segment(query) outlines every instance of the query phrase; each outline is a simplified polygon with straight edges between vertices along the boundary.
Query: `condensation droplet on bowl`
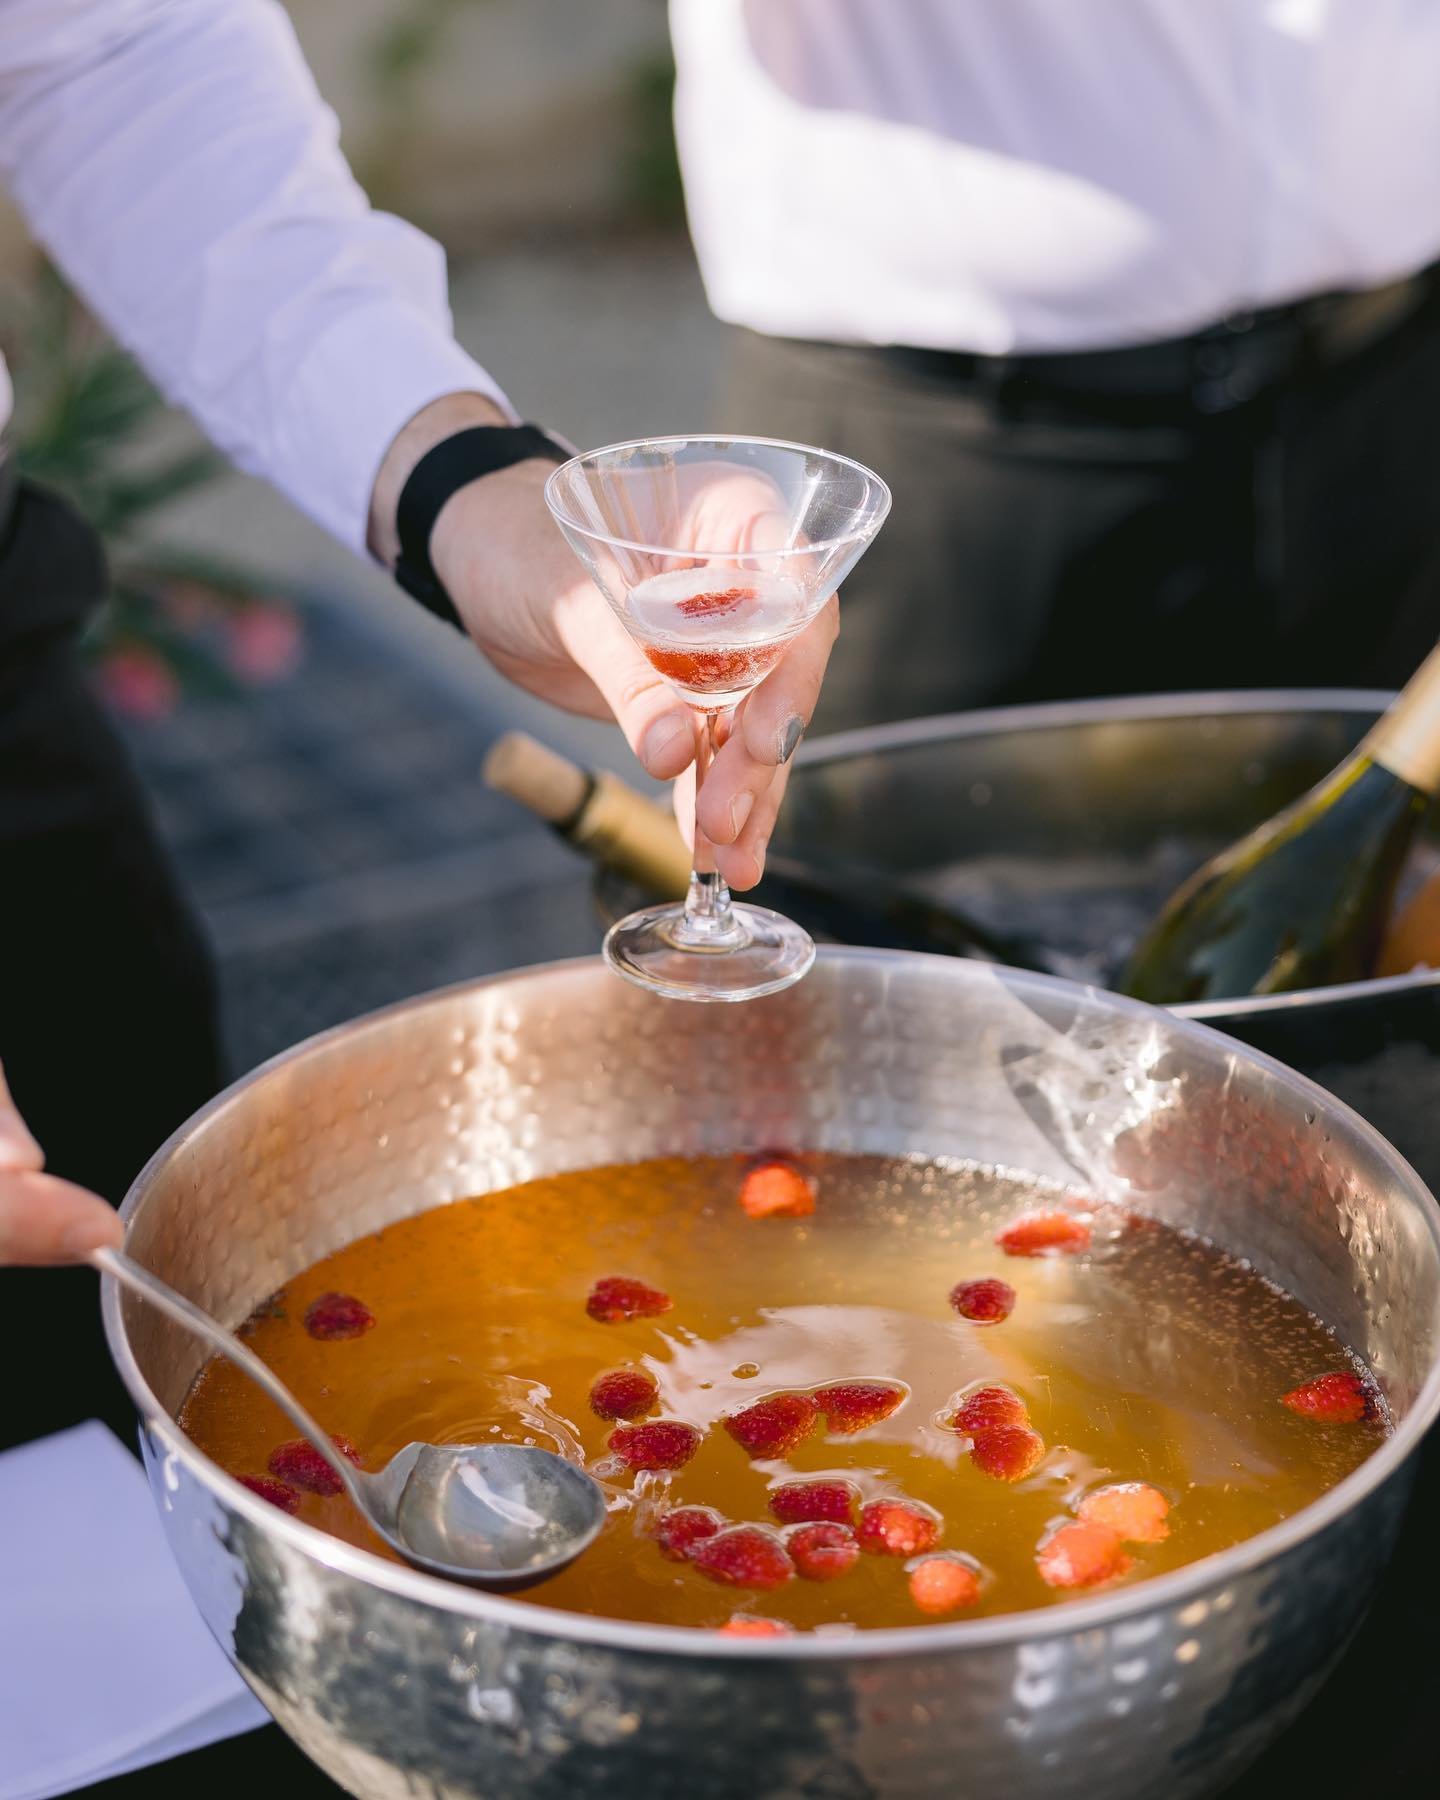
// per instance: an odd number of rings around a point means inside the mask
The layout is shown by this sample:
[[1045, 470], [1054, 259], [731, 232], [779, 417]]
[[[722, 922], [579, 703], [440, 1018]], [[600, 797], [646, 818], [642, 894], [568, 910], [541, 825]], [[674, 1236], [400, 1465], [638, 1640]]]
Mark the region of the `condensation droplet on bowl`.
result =
[[1192, 1638], [1184, 1641], [1176, 1647], [1174, 1654], [1175, 1661], [1187, 1665], [1195, 1661], [1201, 1654], [1201, 1646], [1198, 1640]]

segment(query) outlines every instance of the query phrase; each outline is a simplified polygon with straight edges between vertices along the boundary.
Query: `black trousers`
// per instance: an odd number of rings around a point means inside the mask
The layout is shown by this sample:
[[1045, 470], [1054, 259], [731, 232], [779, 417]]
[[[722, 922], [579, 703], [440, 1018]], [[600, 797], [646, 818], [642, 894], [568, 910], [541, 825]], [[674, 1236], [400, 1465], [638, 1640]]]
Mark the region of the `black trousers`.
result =
[[[0, 543], [0, 1056], [17, 1105], [46, 1152], [49, 1169], [118, 1201], [150, 1153], [224, 1082], [214, 987], [205, 944], [167, 862], [128, 754], [84, 680], [78, 637], [105, 589], [103, 562], [89, 529], [59, 500], [22, 486]], [[131, 1440], [133, 1411], [111, 1369], [99, 1325], [95, 1276], [87, 1271], [0, 1271], [0, 1366], [12, 1372], [0, 1414], [0, 1447], [99, 1414]]]
[[975, 706], [1180, 689], [1402, 684], [1440, 634], [1440, 297], [1432, 298], [1359, 354], [1327, 365], [1298, 345], [1293, 367], [1249, 401], [1211, 412], [1187, 390], [1124, 396], [1057, 390], [1016, 363], [1003, 377], [944, 358], [739, 335], [721, 406], [723, 428], [820, 443], [872, 465], [893, 487], [893, 513], [842, 592], [842, 630], [815, 726], [828, 731]]

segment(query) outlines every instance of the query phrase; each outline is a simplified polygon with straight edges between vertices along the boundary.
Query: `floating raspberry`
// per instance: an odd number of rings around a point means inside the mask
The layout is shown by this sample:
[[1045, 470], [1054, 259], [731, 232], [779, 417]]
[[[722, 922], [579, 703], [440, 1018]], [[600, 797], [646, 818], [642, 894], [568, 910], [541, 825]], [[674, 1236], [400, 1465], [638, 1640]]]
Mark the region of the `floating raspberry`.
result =
[[789, 1581], [794, 1573], [794, 1566], [784, 1545], [778, 1537], [766, 1528], [750, 1525], [729, 1528], [699, 1544], [691, 1555], [691, 1562], [709, 1578], [725, 1585], [763, 1589], [775, 1588]]
[[763, 1399], [724, 1420], [725, 1428], [750, 1456], [768, 1458], [784, 1456], [810, 1435], [818, 1421], [819, 1413], [816, 1400], [801, 1394], [780, 1394]]
[[240, 1484], [287, 1514], [296, 1514], [300, 1504], [300, 1495], [283, 1481], [264, 1475], [242, 1475], [237, 1478]]
[[1106, 1525], [1090, 1521], [1076, 1520], [1061, 1525], [1042, 1541], [1035, 1558], [1040, 1577], [1051, 1587], [1068, 1589], [1093, 1586], [1127, 1572], [1133, 1565], [1132, 1559], [1124, 1553], [1119, 1535]]
[[1110, 1485], [1094, 1490], [1083, 1499], [1078, 1510], [1081, 1519], [1109, 1527], [1124, 1541], [1140, 1544], [1151, 1544], [1163, 1541], [1170, 1535], [1168, 1523], [1169, 1501], [1158, 1489], [1143, 1483], [1124, 1483]]
[[740, 1193], [740, 1204], [747, 1216], [753, 1219], [777, 1217], [799, 1218], [812, 1216], [816, 1205], [815, 1183], [793, 1164], [779, 1160], [770, 1160], [752, 1167], [745, 1176]]
[[733, 610], [746, 600], [753, 600], [756, 596], [756, 589], [736, 586], [728, 589], [699, 594], [677, 602], [677, 611], [689, 617], [706, 617], [725, 613]]
[[635, 1369], [622, 1369], [607, 1372], [597, 1377], [590, 1390], [589, 1401], [592, 1410], [601, 1418], [616, 1420], [633, 1420], [643, 1415], [654, 1405], [658, 1391], [655, 1379], [646, 1371]]
[[851, 1483], [841, 1480], [790, 1481], [772, 1490], [769, 1499], [770, 1510], [783, 1523], [790, 1524], [814, 1521], [828, 1521], [847, 1525], [851, 1519], [858, 1492]]
[[1316, 1421], [1354, 1423], [1374, 1416], [1376, 1409], [1373, 1397], [1362, 1379], [1352, 1371], [1326, 1373], [1305, 1383], [1283, 1396], [1281, 1403], [1296, 1413]]
[[975, 1435], [971, 1451], [971, 1461], [987, 1476], [1007, 1482], [1016, 1482], [1030, 1474], [1045, 1456], [1046, 1447], [1042, 1438], [1028, 1427], [1007, 1425], [990, 1428]]
[[722, 1516], [711, 1508], [699, 1506], [686, 1506], [666, 1512], [655, 1527], [654, 1534], [662, 1554], [669, 1560], [680, 1562], [689, 1560], [696, 1545], [714, 1536], [724, 1528], [725, 1522]]
[[801, 1578], [813, 1581], [828, 1581], [843, 1575], [853, 1567], [860, 1554], [860, 1546], [854, 1531], [848, 1525], [829, 1522], [804, 1524], [787, 1538], [787, 1549]]
[[860, 1513], [858, 1536], [862, 1548], [873, 1553], [909, 1557], [931, 1549], [940, 1540], [941, 1520], [931, 1509], [910, 1501], [878, 1500], [866, 1504]]
[[996, 1324], [1009, 1317], [1014, 1308], [1017, 1297], [1015, 1290], [1006, 1282], [993, 1278], [982, 1278], [960, 1283], [949, 1293], [950, 1304], [960, 1316], [971, 1322], [979, 1324]]
[[1088, 1248], [1091, 1241], [1091, 1228], [1086, 1222], [1072, 1214], [1057, 1211], [1027, 1214], [1014, 1221], [997, 1236], [996, 1242], [1007, 1255], [1028, 1257], [1078, 1253]]
[[682, 1421], [662, 1419], [618, 1426], [609, 1436], [607, 1444], [630, 1468], [655, 1471], [679, 1469], [692, 1459], [702, 1440], [702, 1434], [694, 1427]]
[[376, 1322], [370, 1310], [356, 1297], [336, 1292], [326, 1292], [310, 1304], [304, 1316], [304, 1327], [313, 1338], [325, 1341], [355, 1338], [369, 1330]]
[[824, 1415], [829, 1433], [850, 1435], [868, 1428], [890, 1416], [902, 1405], [907, 1396], [907, 1390], [897, 1382], [861, 1382], [835, 1383], [816, 1392], [814, 1402]]
[[[340, 1478], [314, 1446], [304, 1439], [289, 1441], [280, 1445], [271, 1453], [267, 1465], [272, 1475], [293, 1486], [318, 1495], [331, 1496], [341, 1493], [344, 1488]], [[358, 1467], [360, 1462], [359, 1452], [349, 1439], [336, 1435], [331, 1440], [341, 1455]]]
[[617, 1276], [598, 1280], [586, 1301], [586, 1310], [591, 1318], [605, 1324], [659, 1316], [673, 1309], [673, 1301], [667, 1294], [633, 1278]]
[[998, 1386], [985, 1386], [966, 1396], [949, 1422], [951, 1428], [962, 1433], [974, 1435], [1002, 1426], [1027, 1426], [1029, 1421], [1028, 1411], [1023, 1401], [1009, 1389]]
[[927, 1614], [938, 1615], [963, 1609], [975, 1604], [980, 1597], [981, 1585], [978, 1573], [970, 1564], [953, 1555], [943, 1553], [924, 1557], [910, 1570], [909, 1585], [911, 1596], [916, 1606]]
[[722, 1635], [747, 1638], [778, 1638], [793, 1635], [793, 1628], [784, 1622], [766, 1618], [735, 1615], [718, 1631]]

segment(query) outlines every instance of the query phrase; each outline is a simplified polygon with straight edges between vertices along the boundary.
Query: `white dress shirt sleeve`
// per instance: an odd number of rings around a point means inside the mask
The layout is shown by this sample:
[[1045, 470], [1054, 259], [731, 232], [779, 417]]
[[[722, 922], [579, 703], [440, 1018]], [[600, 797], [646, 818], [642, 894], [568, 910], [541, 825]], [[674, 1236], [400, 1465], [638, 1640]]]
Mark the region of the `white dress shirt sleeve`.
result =
[[111, 330], [238, 465], [267, 479], [343, 541], [363, 551], [371, 487], [385, 450], [406, 421], [435, 398], [462, 390], [489, 395], [515, 416], [496, 383], [453, 340], [441, 248], [405, 222], [371, 209], [339, 150], [337, 122], [318, 94], [286, 16], [275, 0], [0, 0], [0, 170], [39, 239]]

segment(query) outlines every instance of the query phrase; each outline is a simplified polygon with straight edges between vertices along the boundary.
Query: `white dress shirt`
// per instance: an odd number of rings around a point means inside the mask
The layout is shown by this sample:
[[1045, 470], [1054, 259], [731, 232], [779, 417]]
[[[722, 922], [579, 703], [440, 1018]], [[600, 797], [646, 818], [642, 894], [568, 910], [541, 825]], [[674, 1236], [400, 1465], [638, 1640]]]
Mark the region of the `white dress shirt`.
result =
[[670, 0], [678, 67], [677, 124], [691, 225], [712, 307], [723, 319], [779, 335], [1003, 353], [1110, 347], [1180, 335], [1234, 313], [1327, 290], [1380, 284], [1440, 257], [1440, 0]]
[[[116, 336], [136, 355], [170, 399], [192, 412], [215, 443], [246, 469], [265, 477], [341, 539], [363, 550], [370, 490], [386, 448], [408, 418], [443, 394], [473, 389], [507, 404], [494, 382], [452, 339], [443, 252], [419, 231], [369, 207], [339, 151], [337, 123], [318, 95], [289, 23], [275, 0], [0, 0], [0, 172], [40, 241]], [[0, 362], [0, 424], [8, 414], [9, 383]]]

